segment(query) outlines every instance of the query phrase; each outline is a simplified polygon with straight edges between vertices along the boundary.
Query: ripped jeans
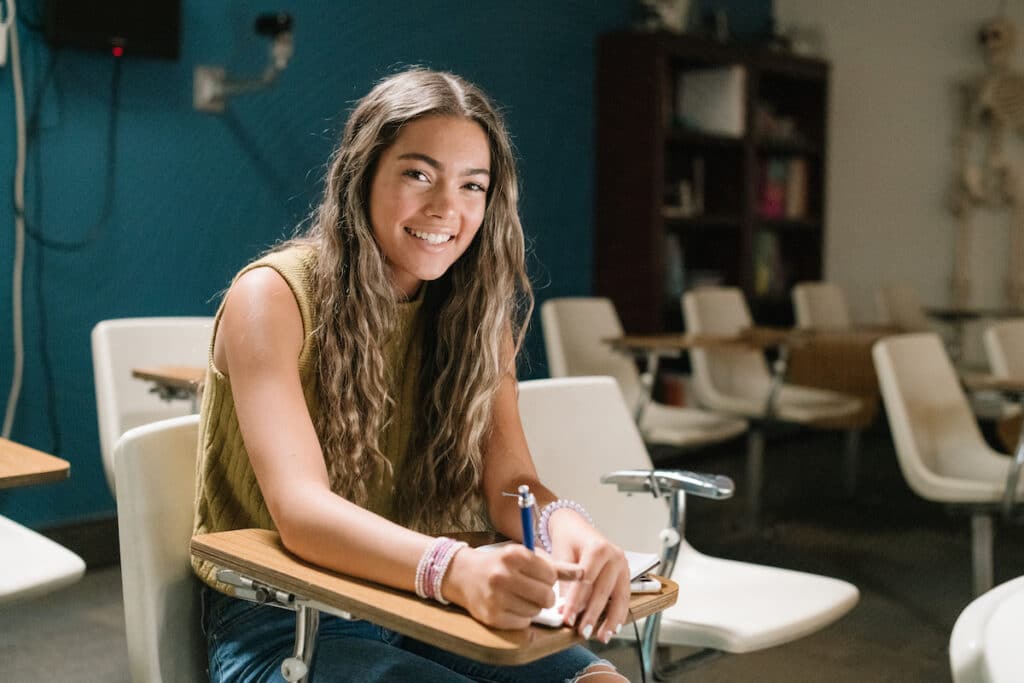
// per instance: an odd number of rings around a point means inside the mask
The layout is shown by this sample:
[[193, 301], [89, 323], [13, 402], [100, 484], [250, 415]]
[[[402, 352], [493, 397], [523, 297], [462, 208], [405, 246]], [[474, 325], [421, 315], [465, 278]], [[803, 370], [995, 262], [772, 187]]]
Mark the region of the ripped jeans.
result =
[[[602, 660], [582, 646], [576, 646], [525, 665], [515, 666], [495, 666], [462, 657], [362, 620], [348, 621], [322, 613], [311, 670], [313, 683], [388, 682], [442, 683], [522, 683], [531, 682], [570, 683], [589, 666]], [[291, 611], [239, 600], [203, 586], [202, 598], [203, 628], [208, 646], [210, 683], [284, 683], [280, 668], [283, 660], [292, 655], [295, 633], [295, 614]]]

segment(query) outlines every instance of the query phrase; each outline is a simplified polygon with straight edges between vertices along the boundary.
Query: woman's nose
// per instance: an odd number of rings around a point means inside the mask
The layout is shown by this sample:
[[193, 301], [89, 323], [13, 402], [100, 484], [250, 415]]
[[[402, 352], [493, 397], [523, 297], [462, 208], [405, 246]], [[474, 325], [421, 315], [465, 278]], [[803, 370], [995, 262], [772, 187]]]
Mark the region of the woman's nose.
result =
[[431, 216], [439, 218], [446, 219], [456, 214], [456, 202], [455, 191], [441, 184], [437, 184], [434, 188], [430, 195], [429, 201], [426, 207], [426, 213]]

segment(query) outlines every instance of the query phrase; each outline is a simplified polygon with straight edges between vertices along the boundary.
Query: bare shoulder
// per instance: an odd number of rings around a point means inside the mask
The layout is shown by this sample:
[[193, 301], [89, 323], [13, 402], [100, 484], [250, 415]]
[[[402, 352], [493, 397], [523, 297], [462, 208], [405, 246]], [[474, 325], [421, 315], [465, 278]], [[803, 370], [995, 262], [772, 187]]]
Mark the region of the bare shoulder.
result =
[[301, 314], [293, 292], [282, 276], [271, 267], [259, 267], [246, 272], [235, 281], [228, 291], [215, 345], [215, 354], [221, 362], [220, 366], [227, 374], [229, 364], [262, 359], [267, 360], [276, 357], [297, 359], [303, 340], [303, 328]]

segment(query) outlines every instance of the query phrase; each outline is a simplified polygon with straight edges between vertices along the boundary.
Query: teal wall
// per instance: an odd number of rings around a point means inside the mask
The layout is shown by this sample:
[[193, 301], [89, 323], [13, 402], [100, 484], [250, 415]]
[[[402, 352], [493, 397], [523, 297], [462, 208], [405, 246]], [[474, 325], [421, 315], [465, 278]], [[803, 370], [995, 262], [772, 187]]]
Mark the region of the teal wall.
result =
[[[531, 265], [539, 299], [590, 292], [593, 154], [592, 100], [595, 38], [603, 32], [627, 26], [632, 16], [631, 0], [523, 0], [501, 3], [431, 0], [415, 3], [375, 0], [183, 1], [183, 49], [179, 62], [124, 58], [121, 67], [115, 159], [107, 158], [106, 133], [111, 107], [111, 56], [62, 49], [46, 88], [40, 89], [52, 51], [35, 32], [21, 25], [22, 50], [29, 108], [39, 103], [39, 133], [30, 156], [28, 211], [29, 225], [51, 240], [75, 242], [89, 236], [102, 213], [110, 162], [114, 164], [112, 209], [92, 242], [71, 252], [43, 248], [29, 239], [25, 267], [25, 377], [12, 438], [70, 460], [73, 474], [68, 482], [0, 492], [0, 513], [36, 527], [113, 515], [114, 509], [100, 462], [89, 339], [90, 330], [99, 319], [148, 315], [210, 315], [233, 272], [268, 245], [291, 231], [318, 195], [323, 166], [350, 107], [378, 79], [401, 65], [417, 64], [452, 70], [483, 86], [503, 107], [520, 157], [523, 223], [532, 248]], [[227, 116], [204, 115], [191, 109], [192, 69], [197, 64], [224, 64], [235, 74], [253, 73], [262, 68], [267, 44], [251, 30], [256, 14], [277, 9], [295, 16], [296, 55], [273, 89], [232, 99]], [[10, 67], [0, 69], [0, 401], [5, 403], [11, 376], [11, 268], [13, 245], [11, 190], [15, 148]], [[528, 340], [525, 377], [546, 374], [537, 324]], [[22, 0], [18, 6], [31, 23], [41, 15], [42, 0]], [[766, 0], [749, 1], [763, 18]]]

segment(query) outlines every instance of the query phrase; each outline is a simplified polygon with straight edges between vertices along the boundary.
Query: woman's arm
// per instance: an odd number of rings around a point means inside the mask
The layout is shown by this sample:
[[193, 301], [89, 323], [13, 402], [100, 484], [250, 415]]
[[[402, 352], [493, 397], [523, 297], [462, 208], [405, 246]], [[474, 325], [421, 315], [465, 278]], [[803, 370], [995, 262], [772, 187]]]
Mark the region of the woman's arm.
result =
[[[294, 295], [282, 277], [271, 268], [257, 268], [246, 273], [231, 286], [216, 334], [214, 349], [216, 366], [229, 377], [241, 433], [259, 486], [285, 546], [298, 556], [322, 566], [410, 591], [414, 589], [416, 568], [431, 539], [378, 516], [332, 492], [322, 450], [303, 395], [298, 366], [303, 340], [302, 318]], [[494, 554], [465, 549], [455, 554], [461, 570], [454, 582], [451, 568], [441, 591], [448, 599], [462, 605], [484, 623], [501, 628], [519, 628], [527, 625], [531, 616], [554, 602], [550, 588], [557, 575], [549, 563], [520, 548], [509, 548]]]
[[[567, 623], [576, 625], [579, 632], [585, 639], [594, 636], [606, 642], [625, 620], [630, 598], [628, 566], [623, 551], [607, 540], [580, 515], [571, 509], [560, 508], [550, 516], [549, 527], [554, 559], [581, 564], [584, 570], [584, 580], [569, 584], [564, 611]], [[483, 480], [484, 493], [492, 521], [499, 531], [510, 538], [523, 539], [519, 509], [514, 498], [503, 496], [502, 492], [515, 492], [520, 484], [528, 484], [540, 507], [556, 500], [557, 496], [541, 484], [529, 452], [518, 409], [518, 390], [515, 378], [510, 373], [503, 380], [494, 401], [492, 427], [486, 447]], [[597, 625], [603, 611], [606, 617]]]

